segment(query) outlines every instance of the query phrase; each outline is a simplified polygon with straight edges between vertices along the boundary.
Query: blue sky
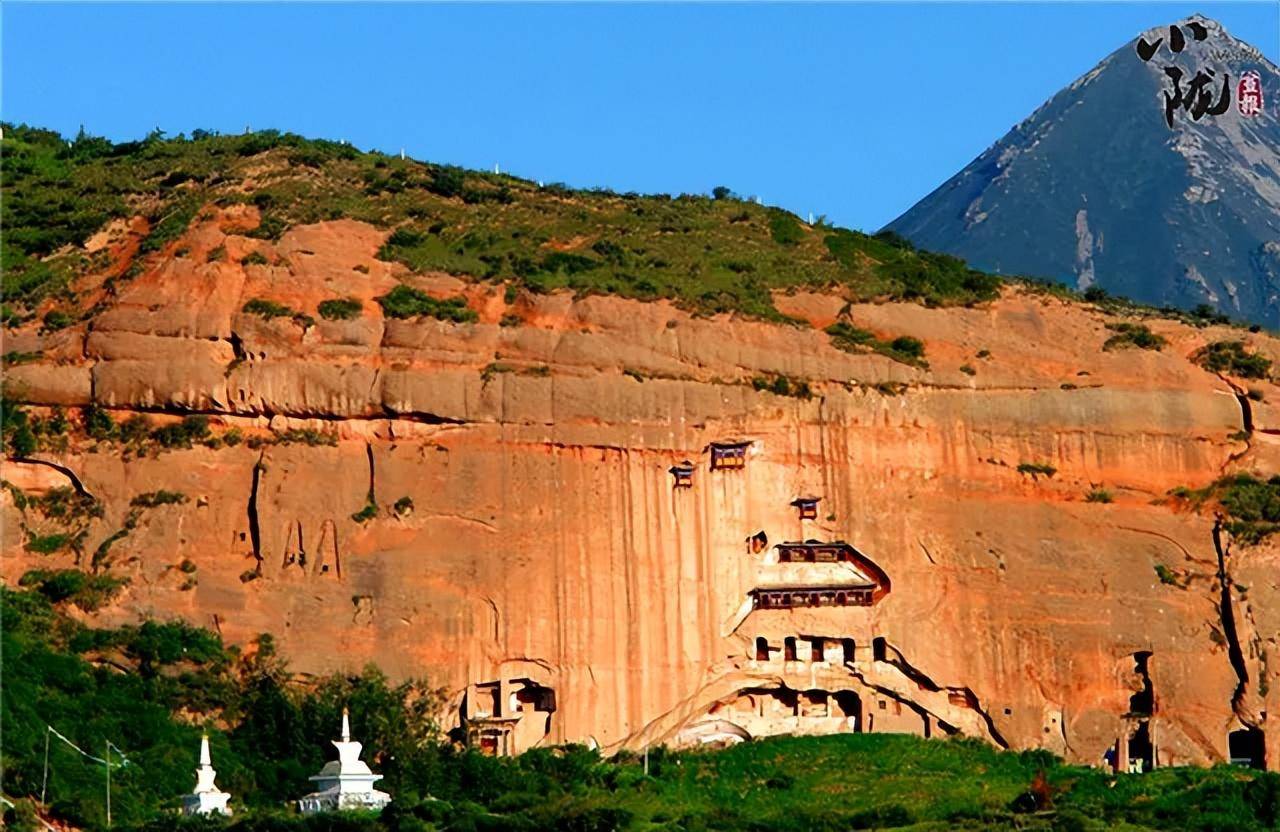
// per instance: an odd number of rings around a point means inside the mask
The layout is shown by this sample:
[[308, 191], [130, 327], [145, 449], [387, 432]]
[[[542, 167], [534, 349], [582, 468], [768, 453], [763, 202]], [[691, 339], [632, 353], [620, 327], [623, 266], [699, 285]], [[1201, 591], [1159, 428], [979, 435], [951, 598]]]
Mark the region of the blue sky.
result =
[[534, 179], [648, 192], [705, 192], [720, 184], [802, 213], [824, 214], [839, 224], [871, 230], [882, 226], [949, 177], [1055, 92], [1144, 29], [1203, 11], [1280, 63], [1280, 3], [728, 5], [476, 5], [30, 4], [9, 1], [2, 6], [3, 119], [74, 132], [80, 127], [119, 140], [139, 137], [157, 126], [173, 134], [201, 127], [229, 132], [272, 127], [431, 160], [507, 171]]

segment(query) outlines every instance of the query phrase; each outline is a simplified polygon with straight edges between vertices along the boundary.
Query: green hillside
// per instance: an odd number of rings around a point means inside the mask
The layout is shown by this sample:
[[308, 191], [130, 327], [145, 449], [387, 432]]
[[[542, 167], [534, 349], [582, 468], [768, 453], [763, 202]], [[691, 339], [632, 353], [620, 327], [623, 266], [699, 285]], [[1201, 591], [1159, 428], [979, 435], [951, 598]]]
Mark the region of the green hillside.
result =
[[894, 235], [870, 236], [816, 222], [812, 227], [788, 212], [744, 200], [719, 187], [710, 195], [644, 195], [585, 190], [420, 162], [273, 131], [223, 137], [196, 130], [191, 137], [166, 138], [158, 132], [141, 141], [116, 144], [83, 134], [70, 141], [51, 131], [5, 124], [2, 149], [5, 321], [13, 324], [56, 309], [46, 325], [66, 325], [87, 314], [74, 292], [74, 277], [107, 268], [105, 255], [86, 255], [79, 246], [113, 219], [146, 217], [148, 230], [139, 261], [117, 278], [126, 281], [178, 236], [205, 206], [250, 203], [262, 210], [262, 222], [250, 235], [276, 239], [292, 225], [346, 217], [394, 231], [380, 256], [419, 271], [442, 271], [479, 280], [507, 281], [540, 292], [565, 286], [583, 293], [602, 292], [643, 299], [670, 298], [701, 313], [732, 311], [778, 319], [769, 290], [805, 287], [835, 287], [851, 299], [896, 298], [937, 304], [970, 303], [994, 297], [999, 279], [971, 270], [955, 258], [916, 251]]

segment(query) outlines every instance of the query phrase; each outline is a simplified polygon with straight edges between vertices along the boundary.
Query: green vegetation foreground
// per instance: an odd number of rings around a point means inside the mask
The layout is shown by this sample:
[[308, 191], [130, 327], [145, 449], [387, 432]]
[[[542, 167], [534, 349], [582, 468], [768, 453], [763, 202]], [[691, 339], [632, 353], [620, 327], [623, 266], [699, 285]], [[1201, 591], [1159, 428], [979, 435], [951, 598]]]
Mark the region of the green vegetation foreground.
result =
[[[431, 717], [441, 695], [418, 682], [392, 686], [375, 670], [296, 683], [264, 637], [248, 655], [223, 646], [216, 634], [182, 624], [149, 622], [137, 627], [95, 630], [64, 614], [59, 583], [42, 579], [29, 591], [3, 590], [3, 793], [19, 800], [9, 819], [20, 829], [38, 829], [32, 810], [40, 792], [46, 724], [51, 724], [81, 747], [96, 753], [111, 739], [130, 762], [112, 770], [113, 816], [116, 828], [298, 832], [470, 830], [838, 830], [866, 828], [968, 829], [1275, 829], [1280, 818], [1280, 776], [1231, 767], [1163, 769], [1148, 775], [1120, 775], [1064, 764], [1046, 752], [1001, 752], [971, 740], [923, 740], [898, 734], [767, 739], [717, 751], [651, 751], [647, 766], [634, 754], [607, 759], [582, 747], [536, 750], [514, 759], [494, 759], [448, 746]], [[382, 816], [346, 814], [301, 818], [283, 807], [308, 789], [307, 777], [323, 764], [344, 703], [351, 705], [353, 725], [395, 802]], [[104, 828], [104, 768], [54, 740], [47, 797], [49, 816], [85, 828]], [[237, 815], [232, 821], [178, 819], [179, 796], [191, 788], [200, 731], [209, 730], [220, 785], [232, 793]]]

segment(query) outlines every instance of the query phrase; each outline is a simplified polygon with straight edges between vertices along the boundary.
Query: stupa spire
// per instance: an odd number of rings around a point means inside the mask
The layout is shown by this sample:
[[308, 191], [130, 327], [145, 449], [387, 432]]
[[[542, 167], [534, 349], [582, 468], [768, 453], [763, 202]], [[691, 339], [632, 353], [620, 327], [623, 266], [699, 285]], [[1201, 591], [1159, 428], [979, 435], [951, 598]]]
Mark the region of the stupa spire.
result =
[[202, 734], [198, 766], [195, 772], [197, 781], [192, 793], [183, 797], [183, 813], [189, 815], [218, 813], [227, 815], [231, 814], [227, 804], [231, 795], [219, 790], [216, 784], [216, 771], [212, 766], [208, 735]]
[[354, 809], [381, 809], [391, 801], [390, 795], [374, 788], [374, 783], [382, 778], [376, 774], [360, 758], [362, 744], [351, 738], [349, 711], [344, 707], [342, 712], [341, 739], [332, 741], [338, 753], [338, 759], [326, 763], [319, 773], [310, 778], [316, 785], [316, 790], [298, 800], [299, 809], [305, 814], [328, 811]]

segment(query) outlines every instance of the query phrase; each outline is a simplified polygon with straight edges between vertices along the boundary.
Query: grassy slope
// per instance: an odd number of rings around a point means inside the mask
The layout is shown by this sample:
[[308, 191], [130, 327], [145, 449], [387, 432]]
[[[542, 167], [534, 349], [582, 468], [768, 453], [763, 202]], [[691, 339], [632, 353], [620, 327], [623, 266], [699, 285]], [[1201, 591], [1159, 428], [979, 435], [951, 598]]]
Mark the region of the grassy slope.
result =
[[117, 144], [84, 135], [69, 143], [50, 131], [6, 125], [3, 138], [5, 319], [16, 322], [57, 304], [59, 325], [84, 314], [73, 289], [75, 277], [106, 266], [103, 257], [88, 256], [78, 247], [112, 219], [146, 216], [150, 229], [142, 255], [158, 251], [182, 232], [203, 205], [251, 202], [263, 211], [258, 236], [277, 237], [291, 225], [345, 217], [399, 230], [381, 254], [419, 271], [443, 271], [472, 278], [513, 281], [538, 291], [566, 287], [585, 292], [606, 292], [644, 299], [666, 297], [703, 312], [735, 311], [777, 319], [769, 290], [796, 287], [837, 287], [851, 298], [897, 298], [936, 303], [970, 303], [994, 297], [999, 280], [971, 270], [955, 258], [915, 251], [891, 236], [877, 238], [820, 224], [808, 226], [789, 213], [732, 197], [617, 194], [603, 190], [585, 191], [408, 160], [271, 131], [242, 135], [165, 139], [156, 134], [140, 142]]

